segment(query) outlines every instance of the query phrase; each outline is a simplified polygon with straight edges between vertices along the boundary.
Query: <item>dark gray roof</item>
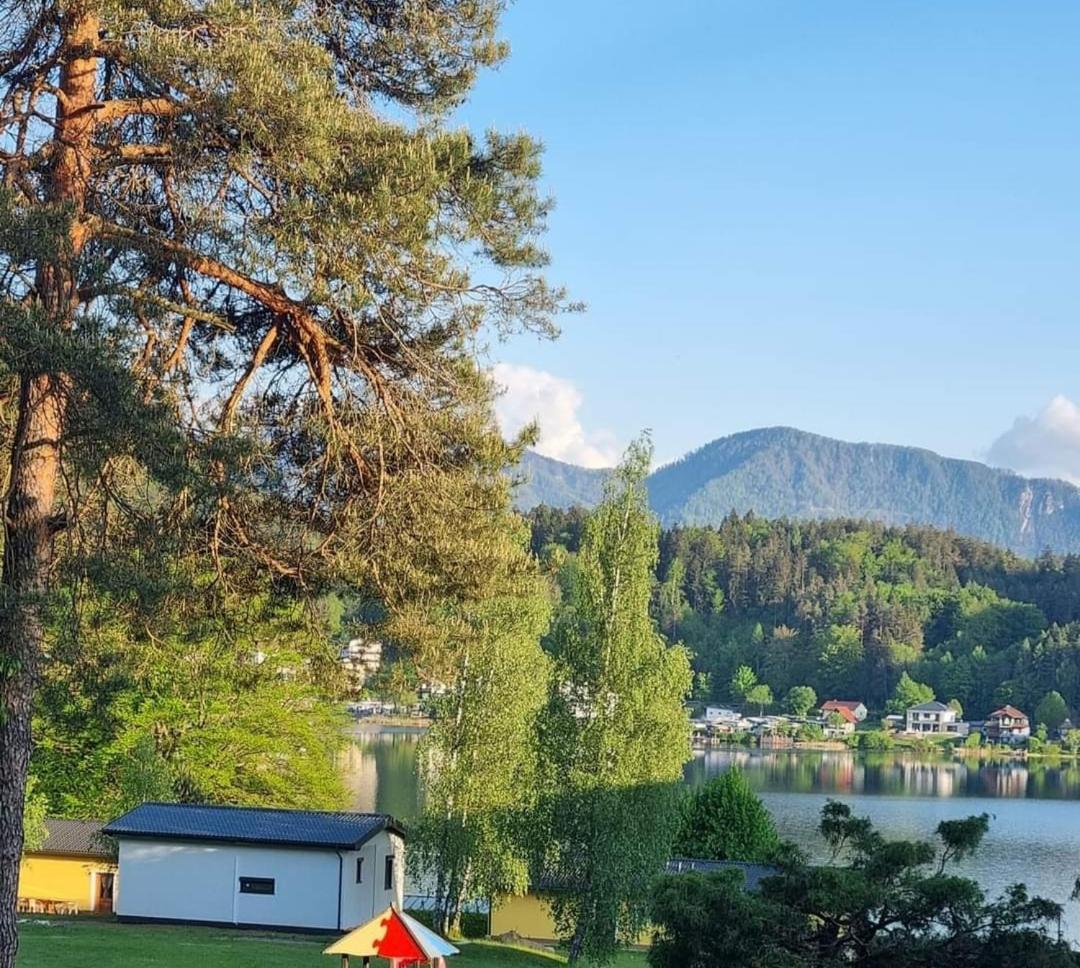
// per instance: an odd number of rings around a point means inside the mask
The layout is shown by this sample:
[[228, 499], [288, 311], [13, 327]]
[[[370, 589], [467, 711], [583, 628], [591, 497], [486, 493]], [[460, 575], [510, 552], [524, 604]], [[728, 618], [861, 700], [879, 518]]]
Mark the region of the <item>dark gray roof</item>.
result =
[[726, 870], [740, 870], [743, 874], [744, 888], [749, 891], [757, 891], [762, 880], [778, 873], [779, 868], [766, 864], [739, 861], [674, 858], [667, 862], [665, 873], [676, 874], [691, 872], [709, 873]]
[[105, 859], [115, 856], [115, 845], [102, 835], [103, 822], [99, 821], [89, 821], [54, 819], [45, 819], [47, 837], [40, 848], [27, 852], [33, 854], [47, 854], [78, 855]]
[[390, 830], [401, 835], [402, 829], [390, 815], [341, 812], [324, 812], [180, 804], [144, 803], [108, 824], [103, 832], [116, 837], [227, 842], [330, 849], [354, 849], [382, 830]]
[[[763, 879], [778, 873], [779, 869], [770, 865], [750, 862], [685, 858], [674, 858], [666, 861], [664, 874], [680, 874], [692, 872], [705, 873], [727, 870], [742, 870], [745, 890], [756, 891]], [[583, 880], [580, 862], [566, 864], [560, 869], [548, 868], [533, 876], [530, 885], [533, 890], [546, 893], [555, 893], [572, 889]]]
[[948, 711], [950, 707], [938, 701], [931, 701], [910, 707], [910, 711], [939, 712]]

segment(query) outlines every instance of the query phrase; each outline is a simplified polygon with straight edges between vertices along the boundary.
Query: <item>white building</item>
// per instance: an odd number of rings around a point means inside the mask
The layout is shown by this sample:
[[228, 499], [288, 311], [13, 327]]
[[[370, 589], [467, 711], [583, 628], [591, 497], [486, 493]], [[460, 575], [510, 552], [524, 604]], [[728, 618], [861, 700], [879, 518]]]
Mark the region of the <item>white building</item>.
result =
[[339, 653], [339, 660], [352, 689], [357, 691], [363, 688], [368, 678], [378, 672], [381, 666], [383, 647], [381, 642], [355, 638], [342, 647]]
[[174, 921], [339, 931], [361, 924], [392, 904], [403, 904], [404, 850], [402, 833], [393, 818], [382, 814], [336, 813], [145, 803], [107, 825], [104, 830], [118, 843], [118, 867], [113, 908], [120, 920]]
[[711, 725], [737, 725], [741, 719], [741, 714], [729, 708], [714, 706], [707, 706], [704, 715], [705, 722]]
[[906, 733], [950, 734], [964, 737], [968, 732], [968, 723], [958, 721], [956, 710], [938, 701], [929, 701], [909, 708], [906, 713]]

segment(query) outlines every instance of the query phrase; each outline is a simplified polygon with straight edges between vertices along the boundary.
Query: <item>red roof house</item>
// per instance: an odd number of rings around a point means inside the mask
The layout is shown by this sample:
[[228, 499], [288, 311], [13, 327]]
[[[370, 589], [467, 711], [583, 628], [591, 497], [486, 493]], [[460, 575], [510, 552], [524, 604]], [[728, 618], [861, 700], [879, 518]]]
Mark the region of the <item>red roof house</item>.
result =
[[[831, 712], [837, 712], [851, 722], [861, 722], [867, 717], [867, 707], [860, 701], [830, 699], [821, 706], [821, 712], [825, 717]], [[849, 714], [855, 718], [849, 720], [846, 714]]]

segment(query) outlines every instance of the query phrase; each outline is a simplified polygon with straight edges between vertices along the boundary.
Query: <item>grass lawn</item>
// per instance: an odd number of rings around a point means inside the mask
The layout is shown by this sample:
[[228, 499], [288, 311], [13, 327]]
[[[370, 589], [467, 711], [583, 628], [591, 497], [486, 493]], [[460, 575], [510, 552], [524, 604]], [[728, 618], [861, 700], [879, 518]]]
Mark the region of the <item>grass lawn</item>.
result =
[[[320, 953], [332, 938], [186, 926], [125, 925], [85, 918], [26, 922], [20, 925], [20, 949], [17, 968], [214, 968], [338, 968], [339, 960]], [[560, 955], [488, 942], [460, 942], [461, 954], [448, 962], [448, 968], [557, 968], [566, 961]], [[645, 968], [644, 954], [625, 951], [612, 964], [611, 968]]]

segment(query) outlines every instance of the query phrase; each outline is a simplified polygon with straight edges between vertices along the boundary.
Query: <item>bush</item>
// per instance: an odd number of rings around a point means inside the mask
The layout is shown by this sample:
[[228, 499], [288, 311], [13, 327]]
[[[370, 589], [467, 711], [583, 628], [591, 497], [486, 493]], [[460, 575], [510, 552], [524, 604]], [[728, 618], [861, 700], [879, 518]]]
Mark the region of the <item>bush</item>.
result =
[[807, 723], [799, 726], [796, 736], [798, 740], [806, 742], [818, 742], [824, 740], [824, 731], [822, 727], [815, 723]]
[[894, 744], [894, 739], [890, 733], [880, 730], [871, 730], [856, 734], [859, 749], [873, 751], [884, 751], [893, 748]]
[[774, 857], [781, 843], [770, 815], [739, 769], [733, 768], [689, 793], [683, 803], [681, 820], [673, 849], [675, 856], [716, 860], [766, 861]]
[[970, 732], [963, 742], [963, 747], [970, 749], [978, 749], [982, 744], [982, 735], [978, 732]]
[[[488, 937], [489, 932], [489, 919], [487, 914], [479, 912], [466, 912], [461, 915], [460, 926], [461, 937], [468, 939], [476, 939]], [[434, 930], [434, 915], [432, 911], [418, 910], [409, 910], [409, 915], [427, 927]]]

